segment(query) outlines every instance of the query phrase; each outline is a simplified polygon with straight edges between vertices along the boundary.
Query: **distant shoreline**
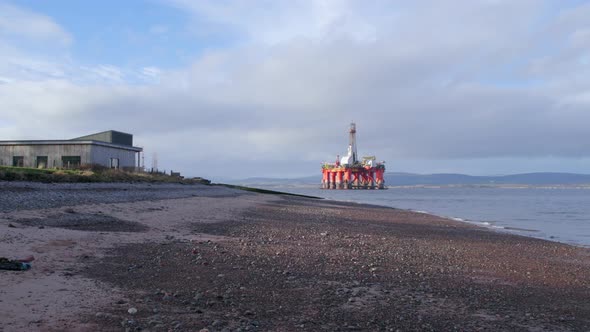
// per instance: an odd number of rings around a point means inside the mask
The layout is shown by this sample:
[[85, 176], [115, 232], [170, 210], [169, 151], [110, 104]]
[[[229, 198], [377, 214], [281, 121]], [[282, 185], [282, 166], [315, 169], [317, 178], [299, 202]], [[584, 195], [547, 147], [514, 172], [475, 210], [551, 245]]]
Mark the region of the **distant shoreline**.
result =
[[[545, 184], [541, 185], [521, 184], [443, 184], [439, 185], [429, 184], [399, 185], [386, 185], [386, 189], [416, 189], [425, 188], [429, 189], [452, 188], [490, 188], [513, 189], [590, 189], [590, 184], [584, 184]], [[298, 188], [321, 189], [320, 184], [283, 184], [247, 183], [245, 184], [229, 184], [232, 186], [240, 186], [256, 188], [259, 187], [274, 188], [278, 189], [283, 188]], [[347, 189], [336, 189], [345, 191]], [[323, 189], [326, 190], [335, 190], [333, 189]]]
[[[579, 186], [586, 187], [590, 186], [590, 174], [544, 172], [489, 176], [476, 176], [463, 174], [447, 173], [422, 174], [395, 172], [385, 172], [385, 184], [390, 187], [421, 186], [528, 186]], [[263, 185], [314, 185], [316, 184], [320, 185], [321, 177], [319, 176], [313, 176], [294, 178], [253, 178], [229, 181], [225, 182], [250, 186]]]

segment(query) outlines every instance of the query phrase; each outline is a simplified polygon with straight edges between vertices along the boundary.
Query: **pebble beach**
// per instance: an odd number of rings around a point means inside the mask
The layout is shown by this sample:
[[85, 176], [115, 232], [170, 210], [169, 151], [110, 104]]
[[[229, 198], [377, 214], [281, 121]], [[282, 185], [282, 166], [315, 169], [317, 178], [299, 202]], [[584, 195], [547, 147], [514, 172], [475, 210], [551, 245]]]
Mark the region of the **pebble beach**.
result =
[[0, 311], [3, 315], [0, 331], [420, 331], [590, 331], [590, 249], [498, 232], [444, 218], [400, 209], [282, 195], [266, 195], [218, 186], [161, 184], [44, 184], [20, 182], [0, 182], [0, 256], [11, 258], [36, 256], [29, 271], [0, 271]]

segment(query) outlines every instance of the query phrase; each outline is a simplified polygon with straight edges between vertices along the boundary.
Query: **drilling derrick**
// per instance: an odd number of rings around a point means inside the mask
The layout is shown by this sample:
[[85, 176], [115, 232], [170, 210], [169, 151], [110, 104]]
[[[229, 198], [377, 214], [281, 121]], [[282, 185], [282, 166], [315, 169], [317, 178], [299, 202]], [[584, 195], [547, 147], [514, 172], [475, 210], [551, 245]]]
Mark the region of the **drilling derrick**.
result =
[[327, 162], [322, 165], [322, 174], [323, 172], [322, 185], [322, 189], [385, 189], [384, 180], [385, 165], [383, 161], [377, 162], [375, 156], [367, 157], [363, 157], [360, 162], [357, 154], [356, 133], [356, 127], [355, 123], [351, 123], [349, 131], [349, 143], [347, 155], [337, 159], [335, 163], [329, 163]]
[[358, 161], [357, 155], [356, 140], [356, 127], [355, 123], [351, 123], [349, 133], [349, 146], [351, 150], [353, 164], [354, 163]]

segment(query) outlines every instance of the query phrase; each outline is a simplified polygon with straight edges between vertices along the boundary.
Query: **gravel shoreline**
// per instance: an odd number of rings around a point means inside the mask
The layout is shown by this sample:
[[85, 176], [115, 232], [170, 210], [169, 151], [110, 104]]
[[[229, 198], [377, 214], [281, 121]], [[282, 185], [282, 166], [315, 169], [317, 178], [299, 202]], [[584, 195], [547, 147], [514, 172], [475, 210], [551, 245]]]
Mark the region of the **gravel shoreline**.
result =
[[251, 209], [238, 221], [193, 225], [193, 232], [225, 237], [220, 241], [152, 243], [125, 246], [112, 250], [106, 259], [98, 261], [83, 273], [88, 276], [127, 289], [131, 299], [129, 305], [138, 308], [141, 313], [126, 317], [117, 316], [118, 309], [108, 310], [98, 321], [103, 328], [114, 328], [120, 324], [126, 328], [188, 331], [206, 328], [212, 331], [296, 331], [347, 331], [351, 330], [384, 331], [510, 330], [587, 331], [590, 327], [589, 287], [590, 263], [588, 251], [556, 243], [499, 233], [456, 223], [438, 217], [391, 209], [284, 197], [280, 200]]
[[211, 197], [225, 197], [243, 194], [243, 192], [218, 186], [209, 186], [197, 184], [162, 184], [140, 183], [58, 183], [14, 182], [0, 181], [0, 213], [22, 210], [53, 208], [67, 206], [74, 206], [82, 204], [115, 203], [167, 199], [204, 196]]
[[[144, 187], [132, 188], [124, 184], [115, 189], [131, 192], [126, 203], [106, 203], [99, 190], [94, 204], [53, 207], [51, 200], [43, 210], [12, 209], [0, 214], [0, 233], [7, 232], [0, 242], [0, 250], [33, 248], [40, 256], [40, 262], [29, 271], [0, 280], [0, 310], [10, 313], [6, 330], [101, 330], [198, 331], [205, 328], [211, 331], [448, 331], [590, 331], [590, 249], [502, 233], [435, 216], [390, 208], [287, 196], [244, 193], [226, 188], [173, 189]], [[11, 308], [15, 303], [31, 301], [25, 308], [41, 310], [44, 300], [26, 300], [28, 295], [10, 291], [21, 276], [38, 285], [40, 278], [51, 276], [73, 288], [61, 295], [78, 294], [98, 300], [79, 303], [73, 314], [56, 317], [27, 315]], [[74, 198], [74, 192], [94, 191], [94, 187], [73, 190], [66, 185], [49, 186], [45, 189], [22, 191], [36, 197], [43, 190]], [[79, 296], [67, 298], [67, 306], [77, 300]], [[13, 298], [16, 302], [9, 305], [2, 298]], [[60, 267], [50, 266], [55, 259], [60, 260]], [[42, 289], [50, 298], [56, 291]]]

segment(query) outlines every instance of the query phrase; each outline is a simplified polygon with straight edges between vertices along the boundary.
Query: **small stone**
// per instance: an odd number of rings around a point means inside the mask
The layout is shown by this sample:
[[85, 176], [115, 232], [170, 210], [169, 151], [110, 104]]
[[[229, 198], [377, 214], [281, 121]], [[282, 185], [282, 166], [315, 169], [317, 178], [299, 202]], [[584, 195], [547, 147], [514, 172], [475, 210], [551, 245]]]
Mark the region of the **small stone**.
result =
[[138, 310], [137, 309], [132, 307], [133, 308], [130, 308], [128, 309], [128, 313], [132, 315], [136, 314]]

